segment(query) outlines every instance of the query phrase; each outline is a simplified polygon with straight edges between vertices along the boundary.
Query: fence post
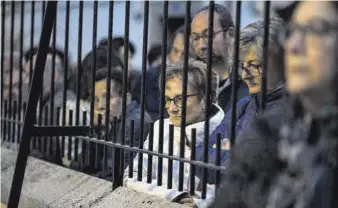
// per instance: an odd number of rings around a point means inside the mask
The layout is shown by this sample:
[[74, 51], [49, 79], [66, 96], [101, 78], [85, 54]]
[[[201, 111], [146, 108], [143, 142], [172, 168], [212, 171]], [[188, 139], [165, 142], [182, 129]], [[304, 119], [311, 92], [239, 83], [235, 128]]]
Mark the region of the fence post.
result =
[[39, 95], [41, 91], [41, 86], [46, 60], [48, 47], [51, 36], [52, 29], [54, 25], [55, 18], [57, 7], [57, 1], [50, 1], [47, 3], [47, 7], [44, 19], [42, 32], [40, 37], [39, 46], [35, 67], [34, 68], [33, 77], [29, 94], [28, 104], [24, 122], [20, 145], [17, 159], [12, 183], [8, 203], [8, 207], [11, 208], [18, 207], [25, 172], [29, 150], [32, 132], [36, 119], [36, 114], [37, 106]]

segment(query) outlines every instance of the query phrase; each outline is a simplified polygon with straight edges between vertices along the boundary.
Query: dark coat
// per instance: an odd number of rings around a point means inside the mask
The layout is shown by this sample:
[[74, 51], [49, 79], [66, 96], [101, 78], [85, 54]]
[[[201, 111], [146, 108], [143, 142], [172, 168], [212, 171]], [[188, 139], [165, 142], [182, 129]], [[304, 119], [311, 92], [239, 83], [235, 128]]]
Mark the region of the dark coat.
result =
[[269, 111], [257, 117], [248, 126], [241, 136], [242, 138], [230, 152], [230, 158], [227, 170], [225, 172], [222, 184], [211, 207], [245, 207], [256, 208], [265, 207], [288, 208], [297, 207], [301, 204], [306, 208], [313, 208], [318, 207], [329, 208], [332, 200], [332, 196], [331, 192], [333, 184], [335, 153], [337, 145], [338, 130], [338, 114], [334, 115], [330, 115], [324, 119], [308, 121], [302, 114], [301, 108], [297, 107], [291, 99], [287, 99], [290, 104], [285, 106], [283, 115], [277, 116], [273, 112]]
[[[248, 125], [258, 116], [259, 111], [259, 107], [260, 95], [256, 94], [250, 97], [246, 97], [242, 99], [237, 103], [236, 110], [236, 116], [237, 116], [235, 129], [237, 138], [236, 143], [243, 139], [245, 139], [247, 134], [255, 134], [256, 129], [248, 129]], [[264, 111], [268, 112], [269, 120], [278, 119], [283, 115], [286, 102], [285, 93], [284, 87], [281, 87], [267, 93], [266, 110]], [[209, 162], [215, 164], [216, 160], [216, 149], [212, 147], [215, 146], [217, 139], [218, 134], [220, 134], [222, 139], [228, 139], [230, 142], [231, 118], [232, 110], [229, 110], [221, 124], [220, 124], [212, 134], [209, 139]], [[221, 150], [221, 164], [225, 166], [229, 155], [227, 150]], [[216, 179], [214, 170], [209, 172], [208, 177], [208, 183], [214, 184]], [[196, 173], [198, 176], [202, 173], [203, 169], [198, 167]], [[197, 160], [203, 161], [203, 155], [197, 155]], [[240, 135], [244, 133], [246, 135]], [[197, 147], [200, 148], [205, 148], [203, 147]]]
[[[147, 112], [145, 110], [144, 121], [144, 138], [142, 139], [140, 138], [141, 128], [141, 122], [140, 118], [141, 114], [141, 110], [140, 106], [136, 101], [132, 101], [127, 107], [126, 112], [126, 120], [125, 143], [123, 144], [130, 145], [131, 139], [131, 123], [132, 119], [134, 122], [133, 147], [139, 147], [140, 142], [144, 142], [148, 134], [150, 125], [151, 119]], [[116, 124], [118, 125], [114, 128], [113, 123], [111, 123], [111, 129], [109, 135], [110, 141], [115, 141], [121, 144], [122, 140], [121, 141], [122, 135], [122, 118], [118, 118]], [[113, 163], [113, 150], [110, 146], [107, 149], [107, 166], [107, 170], [103, 171], [99, 170], [98, 176], [110, 180], [111, 178], [111, 171]], [[130, 158], [130, 152], [124, 150], [124, 161], [123, 170], [128, 166], [133, 158]], [[103, 167], [104, 159], [102, 159], [101, 162], [100, 169]], [[115, 128], [117, 131], [115, 134], [114, 132]], [[136, 153], [132, 156], [135, 157]]]
[[[149, 68], [146, 74], [146, 97], [145, 101], [146, 109], [152, 120], [155, 121], [159, 119], [160, 117], [160, 95], [161, 97], [159, 86], [159, 81], [161, 69], [160, 65], [154, 68]], [[139, 76], [139, 78], [134, 87], [132, 93], [132, 99], [137, 101], [140, 105], [141, 103], [141, 89], [142, 85], [141, 84], [142, 76]], [[168, 117], [166, 110], [164, 110], [164, 118]]]
[[[218, 99], [218, 105], [222, 107], [222, 108], [225, 113], [228, 112], [231, 107], [231, 93], [232, 83], [229, 84], [226, 80], [223, 80], [223, 81], [219, 83], [219, 88], [221, 91], [219, 92]], [[242, 80], [238, 80], [236, 87], [237, 99], [238, 100], [249, 95], [250, 95], [248, 89], [247, 85]], [[224, 85], [228, 84], [230, 85], [226, 86]]]

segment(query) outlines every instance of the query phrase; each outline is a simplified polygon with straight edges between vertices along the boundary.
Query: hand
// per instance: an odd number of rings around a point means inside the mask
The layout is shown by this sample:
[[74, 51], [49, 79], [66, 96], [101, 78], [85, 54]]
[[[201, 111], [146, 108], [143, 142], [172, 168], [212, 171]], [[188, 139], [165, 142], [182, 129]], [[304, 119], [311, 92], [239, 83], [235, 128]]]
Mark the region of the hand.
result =
[[193, 199], [188, 193], [185, 193], [176, 198], [176, 200], [173, 200], [176, 202], [180, 204], [182, 204], [188, 207], [192, 207], [190, 208], [196, 207], [196, 206]]

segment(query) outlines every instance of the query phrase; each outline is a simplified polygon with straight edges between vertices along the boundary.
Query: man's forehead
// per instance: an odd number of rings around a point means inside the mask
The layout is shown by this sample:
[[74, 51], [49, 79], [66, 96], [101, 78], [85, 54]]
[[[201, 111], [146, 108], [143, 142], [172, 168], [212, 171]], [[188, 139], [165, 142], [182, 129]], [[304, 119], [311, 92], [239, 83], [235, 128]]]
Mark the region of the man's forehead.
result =
[[[206, 10], [197, 14], [194, 18], [192, 22], [191, 27], [192, 32], [201, 32], [208, 28], [209, 22], [208, 23], [209, 16], [209, 12]], [[214, 13], [214, 28], [219, 28], [221, 27], [219, 19], [219, 14], [215, 12]]]

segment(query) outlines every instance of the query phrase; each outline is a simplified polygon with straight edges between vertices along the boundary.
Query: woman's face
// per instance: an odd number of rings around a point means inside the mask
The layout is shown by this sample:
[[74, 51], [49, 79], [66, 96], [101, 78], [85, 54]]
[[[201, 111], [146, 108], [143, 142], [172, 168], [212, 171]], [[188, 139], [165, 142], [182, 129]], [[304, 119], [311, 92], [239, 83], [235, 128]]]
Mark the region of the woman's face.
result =
[[325, 83], [331, 83], [334, 76], [336, 51], [337, 43], [336, 37], [337, 29], [333, 30], [333, 25], [337, 25], [337, 15], [333, 6], [327, 1], [313, 2], [315, 1], [302, 1], [297, 7], [292, 18], [290, 28], [290, 36], [286, 42], [285, 51], [285, 55], [287, 87], [290, 93], [294, 94], [301, 93], [319, 86]]
[[243, 80], [247, 85], [249, 89], [249, 93], [251, 94], [255, 94], [260, 92], [261, 88], [261, 75], [262, 67], [261, 60], [257, 55], [256, 49], [253, 47], [249, 49], [244, 51], [241, 51], [239, 59], [239, 62], [241, 74]]
[[[102, 113], [102, 124], [105, 124], [106, 102], [106, 92], [107, 94], [106, 87], [106, 80], [105, 79], [95, 82], [95, 94], [94, 115], [94, 121], [96, 125], [98, 122], [98, 115]], [[115, 90], [118, 87], [114, 81], [115, 80], [111, 80], [111, 84], [110, 103], [110, 121], [112, 121], [115, 116], [119, 116], [121, 114], [122, 108], [122, 98], [120, 94]]]
[[182, 60], [184, 55], [184, 35], [182, 33], [178, 33], [174, 39], [172, 45], [171, 52], [170, 50], [169, 56], [168, 56], [171, 63], [174, 64]]
[[[165, 102], [165, 106], [167, 111], [169, 115], [170, 120], [174, 126], [181, 126], [182, 107], [183, 97], [182, 80], [177, 77], [173, 78], [166, 81]], [[192, 89], [188, 83], [187, 91], [187, 95], [186, 122], [187, 125], [192, 124], [198, 122], [203, 114], [204, 108], [204, 102], [199, 99], [197, 95], [197, 89]]]

